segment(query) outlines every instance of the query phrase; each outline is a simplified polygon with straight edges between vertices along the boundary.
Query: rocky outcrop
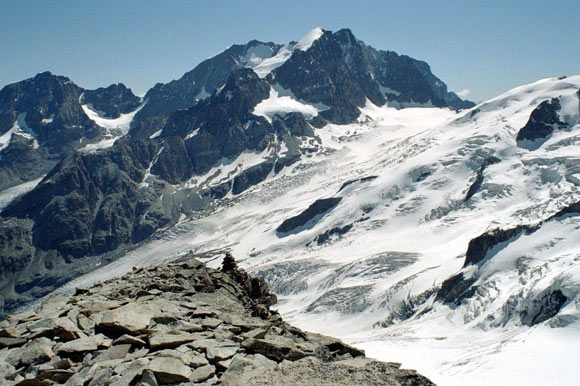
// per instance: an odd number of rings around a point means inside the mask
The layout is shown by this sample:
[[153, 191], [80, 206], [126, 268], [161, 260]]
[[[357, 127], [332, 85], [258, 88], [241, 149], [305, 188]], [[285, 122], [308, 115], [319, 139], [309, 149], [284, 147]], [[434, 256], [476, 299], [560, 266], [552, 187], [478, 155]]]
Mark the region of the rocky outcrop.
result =
[[562, 108], [558, 98], [552, 98], [541, 103], [533, 110], [527, 123], [518, 133], [516, 139], [518, 141], [518, 145], [525, 146], [525, 141], [534, 141], [547, 138], [553, 133], [556, 128], [566, 126], [566, 124], [559, 119], [558, 111]]
[[233, 72], [220, 92], [208, 99], [201, 101], [187, 110], [181, 110], [171, 115], [160, 136], [162, 138], [177, 136], [184, 139], [195, 173], [200, 174], [206, 172], [219, 160], [223, 158], [234, 158], [246, 150], [263, 151], [274, 139], [274, 130], [264, 117], [252, 115], [252, 111], [255, 105], [269, 96], [269, 85], [261, 79], [250, 69], [241, 69]]
[[469, 201], [480, 189], [484, 179], [484, 174], [485, 169], [489, 166], [501, 162], [497, 157], [492, 156], [484, 160], [479, 168], [476, 173], [476, 178], [472, 184], [471, 184], [465, 197], [464, 202]]
[[[521, 225], [507, 229], [495, 229], [486, 232], [470, 241], [466, 253], [463, 270], [467, 269], [471, 266], [477, 266], [475, 271], [466, 276], [463, 271], [455, 274], [443, 282], [436, 295], [436, 300], [448, 304], [460, 305], [464, 300], [473, 296], [477, 291], [476, 281], [479, 276], [479, 269], [487, 260], [491, 258], [504, 247], [524, 235], [529, 235], [537, 231], [545, 223], [556, 220], [564, 216], [580, 214], [580, 202], [576, 202], [565, 207], [543, 221], [533, 225]], [[545, 321], [556, 315], [567, 299], [560, 289], [550, 289], [546, 292], [532, 298], [529, 306], [521, 311], [521, 321], [527, 325], [534, 325]]]
[[130, 136], [134, 138], [147, 138], [156, 131], [162, 129], [169, 116], [177, 110], [190, 108], [197, 102], [205, 99], [212, 95], [216, 90], [225, 84], [231, 73], [235, 70], [252, 66], [264, 59], [273, 56], [283, 46], [272, 43], [266, 43], [254, 40], [242, 45], [236, 44], [213, 57], [202, 62], [192, 70], [186, 73], [179, 79], [165, 84], [159, 83], [147, 92], [144, 98], [147, 103], [140, 112], [136, 115], [131, 127]]
[[290, 89], [300, 99], [314, 104], [321, 103], [329, 108], [320, 113], [323, 118], [335, 123], [350, 123], [357, 119], [360, 114], [359, 107], [363, 107], [367, 100], [379, 106], [388, 101], [392, 106], [399, 107], [422, 105], [443, 107], [447, 106], [459, 109], [475, 106], [472, 102], [462, 100], [454, 94], [448, 92], [445, 84], [433, 75], [427, 63], [394, 52], [376, 50], [357, 39], [349, 29], [343, 29], [336, 32], [326, 31], [306, 51], [296, 50], [288, 61], [274, 71], [269, 77], [270, 82], [279, 84], [286, 89]]
[[311, 222], [318, 217], [323, 215], [338, 205], [342, 199], [341, 197], [334, 197], [330, 198], [317, 200], [306, 209], [298, 215], [285, 220], [276, 230], [281, 235], [297, 230]]
[[225, 84], [232, 73], [243, 68], [256, 68], [263, 60], [273, 57], [284, 49], [291, 53], [290, 58], [267, 76], [266, 81], [272, 85], [279, 85], [293, 93], [298, 98], [309, 103], [327, 107], [311, 124], [320, 128], [327, 120], [336, 123], [350, 123], [357, 119], [367, 99], [378, 105], [382, 105], [387, 101], [394, 107], [402, 107], [422, 105], [462, 109], [474, 106], [472, 102], [463, 100], [448, 90], [446, 85], [432, 73], [427, 63], [390, 51], [376, 50], [355, 38], [350, 29], [343, 29], [336, 32], [326, 31], [306, 50], [294, 49], [295, 41], [285, 46], [253, 40], [245, 45], [233, 45], [219, 54], [203, 62], [177, 80], [164, 84], [156, 84], [143, 98], [148, 102], [136, 116], [129, 135], [134, 138], [146, 138], [164, 127], [178, 111], [188, 109], [213, 95]]
[[86, 104], [90, 104], [94, 110], [103, 113], [102, 116], [109, 118], [117, 118], [122, 114], [126, 114], [135, 110], [141, 104], [141, 99], [133, 94], [131, 90], [121, 83], [117, 83], [104, 88], [100, 88], [93, 90], [85, 90], [81, 99], [81, 103]]
[[160, 144], [150, 141], [122, 142], [100, 153], [90, 154], [76, 153], [63, 160], [36, 188], [10, 204], [2, 213], [0, 220], [0, 267], [2, 283], [0, 287], [0, 309], [6, 312], [26, 302], [45, 295], [72, 278], [111, 258], [107, 253], [126, 245], [137, 243], [149, 237], [155, 230], [171, 221], [173, 217], [173, 207], [159, 205], [158, 199], [162, 193], [164, 185], [148, 186], [141, 185], [147, 169], [159, 151]]
[[0, 92], [0, 135], [9, 135], [7, 142], [0, 146], [0, 190], [44, 175], [59, 161], [67, 155], [88, 144], [102, 139], [106, 133], [106, 129], [98, 126], [84, 113], [82, 103], [92, 103], [96, 109], [105, 112], [111, 117], [134, 110], [139, 103], [139, 98], [133, 95], [131, 91], [121, 84], [114, 85], [105, 89], [85, 90], [75, 84], [69, 78], [54, 75], [49, 72], [43, 72], [32, 78], [6, 86]]
[[227, 385], [251, 384], [256, 385], [310, 384], [329, 385], [433, 385], [428, 379], [411, 370], [402, 370], [397, 363], [385, 363], [367, 359], [362, 351], [333, 338], [302, 331], [284, 322], [278, 313], [268, 308], [277, 301], [263, 279], [249, 276], [230, 256], [225, 257], [222, 271], [214, 270], [196, 260], [185, 258], [173, 264], [158, 267], [138, 268], [120, 278], [97, 284], [91, 288], [78, 288], [73, 296], [54, 296], [43, 303], [38, 309], [10, 316], [0, 324], [0, 378], [5, 385], [100, 385], [222, 384]]

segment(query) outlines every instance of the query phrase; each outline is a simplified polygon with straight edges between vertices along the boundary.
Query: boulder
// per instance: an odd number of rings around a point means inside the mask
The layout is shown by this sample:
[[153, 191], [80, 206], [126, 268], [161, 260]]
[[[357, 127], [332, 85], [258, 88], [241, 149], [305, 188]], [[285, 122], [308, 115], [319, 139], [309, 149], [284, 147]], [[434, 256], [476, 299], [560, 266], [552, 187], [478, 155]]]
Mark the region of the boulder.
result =
[[98, 346], [97, 345], [97, 339], [94, 337], [87, 337], [67, 342], [56, 346], [55, 349], [58, 355], [63, 356], [69, 356], [73, 354], [77, 354], [82, 353], [96, 351]]
[[0, 349], [4, 348], [8, 348], [17, 347], [21, 346], [27, 342], [27, 338], [18, 338], [4, 337], [0, 337]]
[[127, 333], [134, 335], [137, 335], [148, 328], [152, 319], [155, 314], [155, 309], [148, 305], [144, 305], [131, 303], [116, 309], [103, 312], [98, 326], [117, 332], [120, 334]]
[[204, 381], [212, 377], [215, 373], [215, 367], [211, 365], [208, 365], [197, 368], [191, 374], [189, 378], [190, 381], [194, 383], [199, 383]]
[[162, 383], [176, 383], [189, 381], [192, 374], [192, 370], [179, 359], [170, 357], [159, 357], [152, 360], [149, 364], [147, 369], [153, 372], [157, 380]]
[[113, 345], [123, 344], [127, 344], [132, 345], [137, 347], [141, 347], [146, 345], [145, 341], [137, 337], [131, 336], [133, 335], [124, 334], [112, 342]]
[[288, 338], [272, 336], [264, 339], [247, 339], [242, 342], [242, 345], [248, 352], [261, 354], [271, 359], [279, 362], [283, 360], [297, 360], [308, 356], [305, 352], [297, 348], [292, 340]]
[[177, 347], [195, 340], [200, 337], [195, 335], [181, 332], [177, 331], [172, 331], [168, 333], [156, 333], [149, 338], [149, 345], [151, 349], [156, 350], [166, 348], [172, 348]]

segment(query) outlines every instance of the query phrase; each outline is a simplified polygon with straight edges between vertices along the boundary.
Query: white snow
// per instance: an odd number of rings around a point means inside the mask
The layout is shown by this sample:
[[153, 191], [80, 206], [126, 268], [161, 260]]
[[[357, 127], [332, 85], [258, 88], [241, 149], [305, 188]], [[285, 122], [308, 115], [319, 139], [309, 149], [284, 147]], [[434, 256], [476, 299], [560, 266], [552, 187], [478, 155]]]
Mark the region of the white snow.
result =
[[29, 181], [23, 183], [4, 190], [0, 191], [0, 211], [4, 208], [12, 201], [17, 197], [35, 188], [38, 184], [44, 177], [45, 176]]
[[269, 98], [262, 100], [259, 104], [254, 107], [253, 114], [265, 117], [271, 123], [273, 116], [277, 114], [283, 116], [291, 112], [298, 112], [305, 116], [306, 120], [318, 115], [319, 110], [315, 107], [298, 101], [289, 96], [279, 96], [277, 91], [271, 87]]
[[150, 136], [148, 137], [151, 139], [158, 137], [159, 137], [163, 130], [164, 129], [161, 129], [157, 131]]
[[81, 106], [86, 115], [100, 127], [106, 129], [105, 138], [97, 143], [92, 143], [85, 146], [80, 150], [87, 152], [93, 152], [97, 150], [110, 147], [114, 144], [116, 140], [128, 133], [130, 128], [131, 123], [134, 117], [145, 105], [148, 101], [144, 101], [140, 106], [130, 113], [122, 114], [117, 118], [112, 119], [104, 117], [104, 113], [94, 110], [91, 104], [86, 104]]
[[206, 91], [205, 86], [203, 86], [201, 90], [195, 98], [197, 100], [201, 100], [206, 99], [212, 95]]
[[161, 147], [149, 165], [144, 174], [144, 176], [140, 184], [139, 183], [139, 187], [147, 187], [150, 185], [147, 181], [151, 175], [151, 169], [156, 162], [157, 162], [159, 155], [163, 152], [164, 148], [165, 147]]
[[200, 129], [198, 128], [196, 128], [196, 129], [189, 133], [185, 138], [185, 140], [187, 140], [197, 135], [198, 134]]
[[36, 149], [40, 146], [36, 140], [34, 131], [27, 125], [26, 121], [26, 117], [27, 113], [25, 112], [23, 113], [19, 113], [11, 129], [6, 132], [0, 136], [0, 151], [1, 151], [8, 147], [12, 138], [14, 134], [22, 136], [28, 139], [33, 139], [33, 149]]
[[54, 120], [55, 115], [53, 114], [51, 114], [49, 118], [45, 118], [41, 121], [43, 125], [46, 125], [52, 123]]
[[246, 53], [244, 60], [249, 67], [254, 67], [258, 65], [268, 58], [272, 57], [274, 52], [272, 48], [268, 45], [264, 44], [259, 44], [249, 48]]
[[197, 176], [188, 181], [184, 185], [184, 187], [189, 188], [197, 186], [204, 186], [206, 187], [218, 185], [232, 178], [237, 174], [245, 169], [259, 164], [265, 161], [272, 153], [272, 149], [266, 149], [260, 153], [253, 151], [244, 151], [239, 156], [234, 159], [223, 158], [216, 163], [208, 172], [201, 176]]
[[[69, 289], [128, 272], [132, 267], [166, 262], [192, 250], [199, 253], [229, 248], [242, 266], [266, 277], [279, 297], [278, 308], [285, 320], [301, 328], [335, 336], [364, 349], [371, 356], [412, 367], [441, 385], [516, 384], [579, 384], [580, 307], [580, 216], [571, 216], [544, 223], [534, 234], [521, 236], [495, 250], [485, 264], [464, 271], [477, 280], [478, 292], [459, 306], [453, 308], [434, 301], [434, 289], [462, 268], [469, 241], [490, 229], [540, 223], [566, 205], [580, 200], [577, 177], [580, 173], [580, 127], [578, 111], [574, 109], [574, 95], [580, 87], [580, 75], [563, 79], [546, 79], [510, 91], [463, 112], [434, 108], [396, 109], [367, 102], [357, 123], [346, 125], [329, 125], [315, 131], [321, 142], [320, 150], [303, 157], [300, 161], [240, 195], [229, 198], [209, 216], [185, 220], [176, 227], [166, 230], [158, 239], [145, 243], [119, 260], [68, 285]], [[561, 114], [573, 127], [557, 131], [534, 151], [518, 147], [514, 138], [540, 102], [556, 97], [564, 101]], [[283, 221], [303, 211], [318, 198], [342, 196], [340, 204], [301, 232], [281, 237], [274, 231]], [[522, 309], [532, 309], [539, 294], [560, 288], [569, 300], [557, 316], [533, 327], [523, 325]], [[188, 182], [187, 188], [223, 182], [245, 168], [263, 161], [270, 153], [242, 155], [236, 160], [225, 160], [206, 175]], [[501, 161], [486, 168], [481, 189], [467, 202], [463, 201], [483, 160], [492, 155]], [[288, 111], [287, 102], [275, 89], [260, 112], [270, 118], [275, 111]], [[317, 245], [317, 237], [334, 228], [353, 225], [344, 236], [331, 236], [325, 245]], [[303, 112], [305, 106], [288, 96], [291, 109]], [[375, 179], [353, 183], [340, 190], [345, 182], [376, 175]], [[210, 265], [218, 266], [220, 253], [208, 261]]]
[[304, 36], [294, 47], [294, 49], [303, 50], [301, 51], [306, 51], [312, 46], [314, 42], [320, 38], [323, 35], [324, 31], [321, 27], [317, 27]]
[[275, 69], [283, 65], [292, 55], [295, 50], [300, 50], [305, 51], [309, 49], [315, 41], [321, 37], [324, 31], [320, 28], [315, 28], [303, 37], [298, 43], [286, 45], [279, 50], [276, 55], [265, 59], [254, 66], [249, 65], [260, 78], [264, 78]]

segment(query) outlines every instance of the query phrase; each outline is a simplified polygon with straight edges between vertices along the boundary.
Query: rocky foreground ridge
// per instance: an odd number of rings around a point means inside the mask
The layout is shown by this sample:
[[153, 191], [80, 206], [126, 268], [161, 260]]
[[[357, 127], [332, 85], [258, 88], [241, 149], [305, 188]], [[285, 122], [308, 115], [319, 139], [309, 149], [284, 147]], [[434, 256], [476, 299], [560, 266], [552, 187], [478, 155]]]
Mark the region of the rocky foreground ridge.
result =
[[284, 385], [291, 384], [344, 385], [348, 384], [415, 385], [433, 385], [428, 379], [411, 370], [402, 370], [397, 363], [384, 363], [366, 358], [363, 351], [347, 345], [336, 339], [302, 331], [284, 322], [279, 314], [269, 308], [276, 300], [263, 278], [250, 276], [236, 265], [231, 255], [225, 257], [222, 270], [210, 269], [196, 259], [186, 258], [173, 264], [136, 269], [122, 277], [97, 284], [91, 289], [78, 288], [73, 296], [52, 296], [37, 309], [10, 316], [0, 323], [0, 385], [154, 385], [165, 384]]

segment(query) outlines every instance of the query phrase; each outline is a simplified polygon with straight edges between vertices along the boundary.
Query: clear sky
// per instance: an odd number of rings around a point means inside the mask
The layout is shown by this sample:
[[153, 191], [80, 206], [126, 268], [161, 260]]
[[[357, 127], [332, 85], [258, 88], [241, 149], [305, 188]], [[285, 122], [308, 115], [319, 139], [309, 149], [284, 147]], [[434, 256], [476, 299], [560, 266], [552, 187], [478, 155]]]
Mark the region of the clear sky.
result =
[[477, 0], [400, 0], [394, 1], [364, 0], [230, 0], [97, 0], [1, 0], [0, 8], [0, 87], [46, 70], [69, 77], [83, 88], [94, 88], [122, 81], [140, 95], [156, 83], [178, 78], [201, 61], [234, 43], [244, 43], [252, 39], [283, 43], [299, 39], [317, 25], [332, 31], [345, 27], [350, 28], [357, 37], [376, 48], [394, 51], [427, 61], [436, 75], [446, 82], [451, 90], [464, 92], [468, 98], [477, 101], [487, 99], [513, 87], [547, 77], [563, 75], [580, 74], [580, 0], [541, 1]]

